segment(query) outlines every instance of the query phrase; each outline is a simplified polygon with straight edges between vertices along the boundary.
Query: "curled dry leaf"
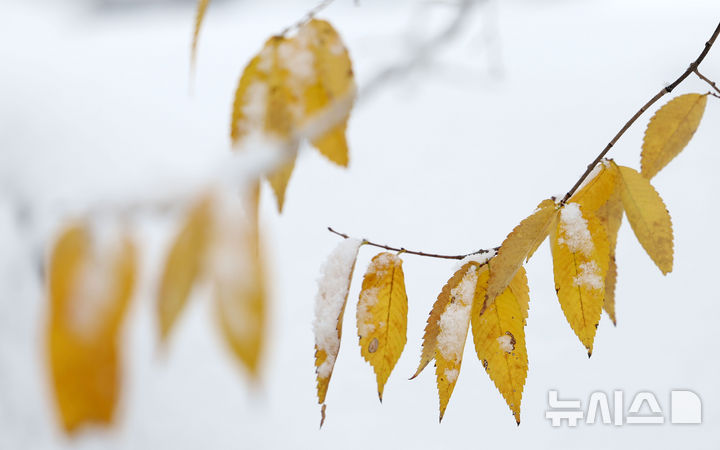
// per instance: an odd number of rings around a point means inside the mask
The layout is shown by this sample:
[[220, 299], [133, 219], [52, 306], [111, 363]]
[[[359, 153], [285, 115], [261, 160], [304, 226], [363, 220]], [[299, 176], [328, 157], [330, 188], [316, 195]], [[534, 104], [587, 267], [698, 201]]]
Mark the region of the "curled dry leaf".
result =
[[136, 250], [129, 237], [124, 236], [110, 242], [97, 243], [86, 224], [78, 224], [64, 230], [53, 248], [49, 266], [49, 284], [50, 316], [47, 331], [49, 365], [53, 388], [62, 424], [66, 432], [73, 432], [83, 425], [92, 423], [108, 425], [112, 422], [118, 399], [121, 382], [121, 371], [119, 357], [120, 332], [132, 294], [136, 268]]
[[641, 172], [644, 177], [651, 179], [684, 149], [696, 131], [703, 116], [707, 101], [707, 94], [685, 94], [671, 100], [659, 109], [651, 119], [645, 133], [641, 155]]
[[407, 323], [408, 305], [401, 259], [391, 253], [383, 252], [373, 258], [365, 274], [357, 308], [357, 326], [362, 357], [373, 367], [377, 380], [379, 398], [382, 399], [385, 384], [400, 356], [407, 341]]
[[210, 2], [210, 0], [198, 0], [193, 31], [191, 49], [191, 70], [194, 70], [195, 60], [196, 62], [197, 48], [199, 35], [206, 12]]
[[473, 338], [477, 355], [486, 371], [512, 411], [518, 425], [520, 421], [520, 411], [522, 395], [528, 369], [528, 361], [524, 330], [529, 308], [529, 293], [525, 271], [521, 266], [506, 289], [501, 293], [489, 307], [483, 310], [489, 272], [481, 269], [478, 278], [473, 303], [471, 320]]
[[567, 203], [562, 209], [555, 225], [552, 229], [550, 243], [552, 254], [555, 285], [559, 302], [566, 317], [573, 330], [591, 355], [594, 338], [601, 314], [603, 305], [605, 282], [609, 261], [609, 249], [607, 235], [604, 227], [594, 214], [583, 210], [578, 203]]

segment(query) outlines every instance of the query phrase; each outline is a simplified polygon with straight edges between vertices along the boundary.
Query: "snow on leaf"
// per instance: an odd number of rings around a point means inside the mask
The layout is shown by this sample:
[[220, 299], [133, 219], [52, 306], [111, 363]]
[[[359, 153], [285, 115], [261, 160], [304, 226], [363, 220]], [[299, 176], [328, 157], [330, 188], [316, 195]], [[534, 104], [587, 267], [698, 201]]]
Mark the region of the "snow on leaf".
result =
[[362, 241], [355, 239], [345, 239], [332, 251], [321, 270], [321, 277], [318, 281], [318, 291], [315, 301], [315, 319], [313, 325], [315, 340], [315, 361], [317, 380], [317, 387], [318, 403], [322, 405], [323, 421], [325, 409], [325, 400], [329, 383], [340, 346], [342, 331], [342, 321], [357, 254]]
[[256, 183], [240, 200], [234, 195], [226, 194], [216, 202], [213, 221], [212, 246], [209, 256], [216, 311], [222, 335], [238, 360], [244, 365], [253, 379], [260, 378], [260, 366], [264, 344], [267, 306], [264, 264], [259, 233], [258, 219], [259, 189]]
[[172, 329], [185, 306], [191, 291], [202, 272], [209, 240], [208, 231], [211, 225], [211, 198], [206, 195], [199, 200], [190, 210], [183, 226], [171, 247], [166, 259], [157, 297], [157, 310], [161, 340], [166, 341]]
[[589, 356], [592, 352], [593, 342], [602, 310], [604, 294], [604, 282], [609, 262], [609, 249], [606, 231], [599, 219], [591, 212], [585, 211], [576, 203], [567, 203], [562, 209], [559, 217], [551, 231], [550, 247], [552, 252], [555, 287], [561, 307], [571, 327], [588, 351]]
[[454, 389], [461, 366], [463, 353], [468, 332], [473, 301], [479, 270], [487, 271], [487, 264], [478, 270], [478, 264], [470, 263], [458, 284], [450, 290], [448, 300], [437, 322], [437, 333], [435, 349], [436, 375], [439, 398], [439, 419], [441, 422]]
[[407, 319], [408, 307], [401, 259], [391, 253], [383, 252], [373, 258], [365, 274], [357, 308], [357, 322], [359, 341], [362, 356], [373, 368], [376, 374], [379, 397], [382, 401], [384, 386], [399, 358], [407, 341]]
[[524, 329], [529, 307], [529, 297], [525, 270], [521, 267], [509, 285], [495, 300], [489, 307], [483, 310], [484, 302], [489, 276], [488, 271], [481, 271], [477, 281], [471, 318], [473, 339], [477, 355], [485, 369], [513, 413], [516, 423], [520, 424], [520, 410], [522, 395], [528, 369], [528, 360], [525, 339]]
[[703, 116], [707, 101], [707, 94], [687, 94], [676, 97], [661, 107], [651, 119], [646, 130], [641, 155], [641, 174], [648, 179], [652, 178], [685, 148], [697, 129]]
[[289, 42], [287, 37], [275, 36], [268, 40], [258, 55], [254, 57], [244, 70], [236, 90], [231, 123], [231, 138], [234, 146], [238, 146], [245, 138], [254, 133], [265, 134], [270, 140], [280, 143], [289, 154], [291, 160], [267, 175], [277, 200], [278, 210], [282, 211], [286, 189], [294, 167], [294, 159], [299, 145], [292, 136], [294, 125], [297, 121], [295, 117], [298, 99], [291, 87], [292, 74], [283, 63], [280, 49]]
[[647, 179], [633, 169], [612, 164], [618, 175], [620, 193], [627, 218], [639, 242], [664, 275], [672, 271], [673, 259], [673, 230], [670, 216], [662, 199]]
[[549, 233], [550, 226], [557, 215], [557, 209], [555, 203], [548, 199], [540, 203], [534, 213], [522, 221], [507, 237], [502, 244], [497, 254], [490, 262], [491, 267], [490, 276], [486, 297], [485, 307], [489, 306], [498, 295], [503, 292], [524, 262], [530, 258]]
[[55, 244], [50, 260], [49, 281], [50, 317], [47, 330], [49, 365], [54, 393], [63, 427], [67, 433], [76, 432], [80, 426], [93, 423], [107, 425], [113, 421], [121, 384], [121, 371], [119, 357], [120, 330], [132, 295], [136, 268], [136, 250], [129, 237], [123, 236], [108, 242], [97, 242], [85, 224], [78, 224], [65, 229]]
[[457, 287], [462, 280], [464, 276], [472, 267], [476, 267], [478, 264], [474, 262], [468, 262], [455, 272], [451, 278], [445, 284], [432, 307], [424, 332], [421, 357], [418, 368], [411, 379], [417, 377], [422, 371], [434, 358], [437, 345], [437, 339], [440, 331], [439, 324], [440, 318], [451, 299], [451, 291]]
[[616, 189], [604, 205], [596, 211], [596, 215], [605, 228], [607, 232], [609, 248], [609, 262], [607, 274], [605, 280], [605, 295], [603, 304], [603, 308], [607, 313], [615, 326], [616, 324], [615, 299], [615, 290], [617, 278], [616, 251], [618, 231], [622, 222], [623, 212], [623, 207], [620, 192]]

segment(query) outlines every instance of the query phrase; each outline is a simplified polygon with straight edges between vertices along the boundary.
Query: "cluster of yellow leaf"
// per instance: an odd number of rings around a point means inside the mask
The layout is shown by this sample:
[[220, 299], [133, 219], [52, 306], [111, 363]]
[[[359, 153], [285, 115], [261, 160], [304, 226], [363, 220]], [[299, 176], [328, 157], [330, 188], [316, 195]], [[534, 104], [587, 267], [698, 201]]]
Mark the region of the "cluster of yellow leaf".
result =
[[266, 297], [262, 255], [260, 247], [258, 220], [259, 188], [255, 185], [242, 203], [238, 198], [227, 198], [220, 193], [202, 196], [189, 211], [184, 224], [169, 251], [160, 283], [157, 301], [157, 309], [161, 341], [165, 344], [187, 302], [193, 287], [206, 277], [212, 284], [217, 316], [222, 333], [231, 349], [253, 378], [259, 377], [260, 361], [264, 335], [266, 308]]
[[[412, 378], [420, 374], [431, 361], [435, 361], [441, 421], [458, 378], [467, 334], [471, 329], [477, 355], [519, 424], [522, 395], [528, 369], [528, 359], [524, 331], [529, 309], [529, 291], [524, 265], [549, 236], [557, 298], [568, 322], [590, 355], [603, 308], [615, 324], [616, 247], [619, 228], [625, 214], [638, 241], [663, 274], [670, 273], [673, 263], [673, 232], [670, 216], [662, 200], [649, 180], [685, 147], [699, 125], [706, 103], [706, 95], [688, 94], [673, 99], [656, 113], [648, 126], [642, 152], [642, 173], [608, 160], [600, 161], [581, 187], [565, 203], [549, 199], [541, 202], [533, 213], [513, 229], [496, 252], [468, 258], [445, 284], [431, 310], [425, 329], [419, 366]], [[385, 252], [374, 257], [365, 275], [357, 309], [357, 323], [361, 354], [374, 368], [381, 401], [385, 385], [406, 344], [407, 308], [402, 262], [398, 256]], [[336, 325], [339, 331], [342, 320], [341, 314]], [[322, 394], [323, 400], [328, 387], [325, 383]]]
[[280, 144], [287, 153], [287, 161], [266, 176], [275, 194], [279, 212], [283, 208], [286, 189], [295, 164], [296, 153], [301, 139], [308, 138], [321, 154], [339, 166], [346, 167], [348, 163], [348, 148], [345, 135], [349, 113], [356, 92], [351, 61], [340, 36], [327, 21], [312, 19], [300, 27], [294, 37], [276, 36], [269, 38], [263, 48], [246, 66], [236, 90], [231, 123], [231, 136], [234, 146], [255, 133], [260, 133]]

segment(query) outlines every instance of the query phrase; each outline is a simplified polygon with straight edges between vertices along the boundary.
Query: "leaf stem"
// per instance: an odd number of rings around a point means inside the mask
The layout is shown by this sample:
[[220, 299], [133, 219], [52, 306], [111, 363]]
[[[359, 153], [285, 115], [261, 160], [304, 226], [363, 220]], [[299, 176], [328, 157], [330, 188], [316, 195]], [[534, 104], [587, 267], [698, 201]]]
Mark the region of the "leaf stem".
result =
[[[720, 90], [717, 86], [715, 82], [711, 80], [699, 72], [698, 68], [696, 67], [694, 71], [695, 74], [701, 79], [707, 83], [719, 94], [720, 94]], [[714, 94], [712, 94], [716, 96], [718, 95]]]

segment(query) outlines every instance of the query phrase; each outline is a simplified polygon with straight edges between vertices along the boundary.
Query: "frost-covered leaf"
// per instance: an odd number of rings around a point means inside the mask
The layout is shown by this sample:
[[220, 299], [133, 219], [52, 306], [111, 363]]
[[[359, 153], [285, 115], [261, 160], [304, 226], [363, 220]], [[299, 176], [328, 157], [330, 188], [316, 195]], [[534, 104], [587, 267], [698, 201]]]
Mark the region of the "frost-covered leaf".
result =
[[313, 325], [315, 340], [315, 364], [316, 368], [318, 401], [322, 406], [322, 416], [323, 422], [325, 417], [325, 400], [330, 379], [339, 350], [342, 331], [342, 321], [357, 254], [362, 241], [355, 239], [345, 239], [332, 251], [321, 270], [321, 277], [318, 282], [318, 291], [315, 301], [315, 319]]
[[491, 269], [486, 296], [485, 307], [489, 306], [494, 299], [504, 291], [524, 262], [529, 259], [548, 235], [552, 223], [557, 215], [557, 209], [554, 201], [548, 199], [541, 202], [533, 214], [522, 221], [507, 237], [502, 244], [497, 254], [490, 262]]
[[119, 358], [120, 331], [132, 294], [136, 268], [136, 250], [127, 236], [98, 243], [85, 224], [78, 224], [63, 231], [53, 248], [49, 266], [49, 284], [50, 316], [47, 330], [49, 363], [54, 393], [63, 427], [67, 433], [76, 431], [80, 426], [93, 423], [107, 425], [112, 422], [118, 400], [122, 376]]
[[437, 345], [437, 338], [440, 330], [439, 325], [440, 316], [445, 310], [451, 299], [451, 292], [458, 286], [469, 269], [477, 265], [474, 263], [466, 263], [458, 270], [453, 275], [445, 284], [432, 307], [424, 332], [421, 357], [418, 368], [411, 379], [417, 377], [428, 364], [434, 359]]
[[584, 211], [594, 212], [604, 205], [616, 190], [616, 176], [614, 170], [609, 169], [609, 162], [603, 161], [596, 166], [586, 180], [584, 184], [568, 201], [580, 204]]
[[571, 327], [588, 351], [588, 355], [592, 354], [593, 343], [602, 310], [604, 296], [605, 280], [609, 262], [609, 251], [607, 234], [600, 220], [593, 213], [583, 210], [578, 203], [567, 203], [562, 209], [554, 227], [552, 228], [550, 243], [551, 247], [556, 291], [562, 309]]
[[603, 308], [607, 313], [614, 324], [616, 324], [615, 299], [615, 292], [617, 276], [616, 252], [618, 231], [622, 222], [623, 212], [623, 207], [620, 192], [616, 189], [604, 205], [599, 208], [596, 212], [596, 216], [604, 226], [607, 233], [609, 248], [609, 262], [608, 269], [605, 280], [605, 295], [603, 304]]
[[379, 397], [382, 401], [384, 386], [403, 350], [406, 343], [408, 303], [405, 288], [401, 259], [391, 253], [383, 252], [373, 258], [365, 274], [357, 308], [357, 322], [359, 341], [362, 357], [372, 365], [376, 375]]
[[252, 59], [245, 69], [236, 90], [231, 123], [231, 139], [235, 146], [254, 133], [264, 135], [272, 141], [282, 145], [289, 154], [290, 161], [282, 165], [267, 176], [275, 194], [280, 212], [284, 203], [285, 192], [294, 166], [294, 157], [297, 152], [298, 144], [292, 134], [297, 120], [294, 116], [298, 107], [299, 98], [291, 86], [291, 73], [284, 64], [281, 50], [288, 43], [288, 38], [276, 36], [269, 39], [259, 54]]
[[529, 293], [525, 271], [521, 266], [509, 285], [487, 309], [483, 310], [489, 275], [488, 270], [480, 269], [474, 296], [471, 320], [473, 338], [477, 355], [486, 371], [508, 404], [518, 424], [520, 423], [520, 410], [522, 395], [528, 368], [528, 362], [524, 331], [529, 305]]
[[160, 283], [157, 302], [157, 309], [161, 340], [165, 341], [185, 306], [192, 289], [201, 274], [205, 261], [211, 225], [211, 198], [206, 195], [201, 198], [190, 210], [187, 217], [166, 258], [163, 274]]
[[662, 199], [647, 179], [632, 168], [617, 165], [613, 162], [613, 167], [617, 171], [620, 193], [627, 218], [639, 242], [664, 275], [672, 271], [673, 259], [673, 230], [670, 216]]
[[255, 185], [241, 201], [234, 196], [224, 199], [215, 210], [212, 251], [210, 256], [216, 310], [223, 336], [237, 358], [247, 369], [253, 379], [259, 378], [261, 360], [265, 334], [267, 305], [264, 267], [258, 223], [259, 188]]
[[465, 344], [469, 327], [474, 295], [479, 271], [487, 271], [487, 265], [479, 266], [475, 263], [469, 263], [459, 283], [449, 291], [448, 299], [437, 320], [437, 335], [435, 341], [435, 352], [436, 376], [439, 398], [439, 419], [441, 422], [455, 386], [460, 371]]
[[697, 129], [703, 116], [707, 101], [707, 94], [685, 94], [671, 100], [658, 110], [649, 123], [645, 134], [641, 156], [641, 172], [644, 177], [651, 179], [685, 148]]
[[197, 47], [199, 35], [202, 25], [210, 0], [198, 0], [196, 11], [193, 33], [192, 37], [191, 52], [191, 65], [194, 67], [197, 51]]

